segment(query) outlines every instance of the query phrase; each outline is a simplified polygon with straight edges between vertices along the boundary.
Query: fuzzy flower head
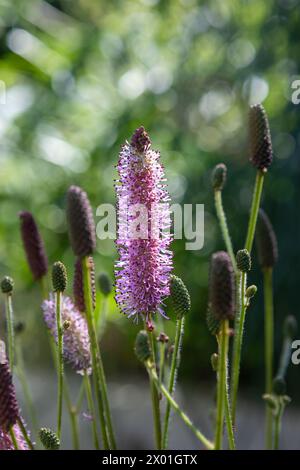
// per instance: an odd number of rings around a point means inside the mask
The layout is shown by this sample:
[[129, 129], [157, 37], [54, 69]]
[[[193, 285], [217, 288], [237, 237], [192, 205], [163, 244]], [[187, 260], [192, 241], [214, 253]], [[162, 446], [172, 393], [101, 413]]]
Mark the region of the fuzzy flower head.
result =
[[[15, 450], [11, 437], [9, 433], [9, 432], [4, 431], [0, 426], [0, 451], [3, 450]], [[18, 449], [22, 451], [29, 450], [28, 444], [26, 442], [20, 429], [19, 424], [15, 424], [13, 427], [13, 431], [15, 436]]]
[[[78, 373], [90, 372], [91, 365], [90, 348], [90, 343], [87, 324], [86, 320], [76, 308], [70, 298], [63, 296], [62, 301], [62, 323], [68, 324], [68, 328], [64, 332], [64, 357]], [[45, 323], [50, 330], [57, 343], [56, 313], [55, 312], [56, 309], [54, 297], [51, 295], [49, 300], [45, 300], [42, 305]]]
[[163, 301], [170, 293], [170, 277], [172, 269], [172, 253], [169, 248], [172, 238], [170, 232], [171, 224], [169, 202], [170, 198], [166, 188], [166, 182], [159, 152], [152, 150], [150, 138], [144, 128], [140, 127], [134, 133], [130, 143], [126, 142], [121, 150], [117, 167], [119, 175], [116, 186], [118, 217], [118, 237], [116, 242], [119, 258], [115, 266], [116, 286], [116, 300], [122, 312], [128, 316], [138, 319], [141, 314], [147, 318], [158, 311], [164, 316], [162, 308]]

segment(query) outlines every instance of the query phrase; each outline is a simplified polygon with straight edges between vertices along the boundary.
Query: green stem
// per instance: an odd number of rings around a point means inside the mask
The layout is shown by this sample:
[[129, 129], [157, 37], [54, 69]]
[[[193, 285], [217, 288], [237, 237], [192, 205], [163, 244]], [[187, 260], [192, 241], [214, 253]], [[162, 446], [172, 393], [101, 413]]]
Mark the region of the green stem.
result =
[[[79, 438], [78, 419], [78, 412], [80, 408], [80, 406], [73, 406], [71, 399], [68, 383], [66, 378], [65, 377], [64, 384], [64, 397], [68, 412], [70, 420], [72, 436], [72, 442], [74, 451], [75, 450], [79, 450], [80, 446]], [[82, 385], [80, 390], [83, 389]]]
[[13, 428], [12, 426], [9, 431], [10, 436], [15, 450], [18, 450], [18, 446], [17, 442]]
[[261, 197], [262, 193], [264, 178], [264, 174], [262, 171], [258, 171], [257, 174], [254, 189], [251, 208], [249, 221], [248, 228], [245, 245], [245, 250], [246, 248], [251, 255], [251, 253], [254, 238], [257, 220]]
[[102, 392], [98, 363], [99, 361], [99, 350], [94, 326], [93, 315], [92, 294], [90, 276], [89, 263], [87, 258], [85, 256], [82, 261], [83, 280], [84, 288], [84, 297], [85, 301], [87, 322], [91, 345], [91, 350], [92, 366], [94, 378], [95, 393], [96, 397], [101, 428], [103, 444], [104, 449], [108, 450], [110, 447], [106, 425], [104, 406]]
[[8, 338], [8, 347], [9, 361], [11, 373], [13, 374], [14, 364], [14, 325], [13, 316], [12, 297], [11, 293], [5, 295], [6, 317], [7, 330]]
[[284, 409], [284, 405], [281, 403], [281, 399], [279, 402], [279, 408], [274, 419], [274, 450], [279, 450], [279, 442], [281, 427], [282, 418]]
[[[272, 268], [268, 268], [264, 270], [264, 300], [265, 322], [265, 394], [272, 394], [273, 363], [273, 340], [274, 330], [273, 307], [273, 299], [272, 276]], [[272, 443], [272, 411], [268, 405], [266, 405], [266, 445], [267, 449], [271, 449]]]
[[145, 363], [149, 376], [151, 380], [159, 391], [163, 394], [177, 414], [180, 416], [183, 421], [189, 428], [194, 434], [197, 438], [207, 449], [212, 450], [214, 449], [213, 443], [206, 438], [193, 424], [189, 417], [183, 412], [177, 403], [170, 394], [164, 385], [160, 383], [159, 379], [156, 372], [152, 360]]
[[18, 416], [17, 422], [19, 426], [25, 440], [30, 450], [34, 450], [33, 444], [32, 443], [30, 439], [26, 429], [21, 418], [19, 417]]
[[[162, 440], [161, 428], [160, 407], [160, 403], [158, 391], [152, 378], [152, 376], [149, 376], [151, 397], [152, 401], [153, 420], [154, 424], [154, 428], [156, 447], [159, 451], [161, 448]], [[153, 365], [156, 371], [155, 345], [153, 332], [148, 331], [148, 336], [151, 349], [151, 357]]]
[[[180, 353], [184, 331], [184, 316], [180, 317], [182, 318], [177, 319], [176, 326], [176, 331], [175, 338], [174, 349], [172, 357], [171, 367], [169, 380], [168, 391], [172, 397], [175, 391], [176, 381], [178, 370], [180, 363]], [[166, 405], [166, 409], [164, 421], [163, 434], [162, 445], [162, 449], [166, 449], [168, 445], [168, 438], [170, 417], [171, 405], [169, 400]]]
[[86, 391], [86, 395], [88, 404], [89, 411], [92, 417], [92, 426], [94, 445], [96, 450], [99, 450], [99, 444], [97, 432], [96, 417], [94, 403], [92, 393], [91, 386], [88, 374], [86, 373], [85, 372], [84, 378]]
[[64, 371], [63, 356], [63, 332], [61, 318], [61, 299], [62, 297], [61, 292], [56, 292], [55, 296], [56, 300], [56, 317], [57, 339], [57, 358], [58, 370], [57, 368], [58, 376], [58, 392], [57, 401], [57, 435], [60, 440], [61, 436], [62, 414], [63, 392]]
[[96, 319], [96, 328], [98, 333], [98, 337], [101, 338], [105, 329], [105, 325], [107, 317], [108, 307], [108, 297], [103, 295], [101, 305], [101, 309]]
[[231, 259], [232, 264], [235, 272], [236, 270], [236, 261], [230, 236], [228, 227], [225, 213], [223, 208], [222, 199], [222, 192], [218, 190], [217, 189], [214, 193], [215, 201], [215, 206], [220, 226], [224, 242], [225, 242], [226, 249]]
[[239, 380], [241, 359], [241, 355], [243, 336], [245, 319], [246, 311], [246, 301], [245, 294], [247, 283], [247, 273], [241, 273], [241, 279], [240, 294], [238, 291], [237, 295], [239, 295], [241, 299], [241, 310], [237, 313], [235, 321], [235, 333], [233, 347], [232, 367], [231, 386], [232, 417], [233, 426], [235, 424], [236, 416], [237, 398], [238, 394]]
[[228, 320], [223, 320], [221, 326], [220, 336], [219, 341], [219, 353], [218, 376], [217, 401], [217, 417], [216, 421], [215, 442], [215, 450], [221, 450], [222, 448], [223, 433], [224, 419], [224, 410], [226, 390], [226, 368], [227, 364], [228, 342]]
[[235, 450], [235, 442], [234, 435], [232, 418], [232, 414], [230, 404], [229, 392], [228, 387], [228, 363], [226, 366], [226, 378], [225, 399], [225, 417], [227, 430], [228, 438], [229, 449], [231, 450]]

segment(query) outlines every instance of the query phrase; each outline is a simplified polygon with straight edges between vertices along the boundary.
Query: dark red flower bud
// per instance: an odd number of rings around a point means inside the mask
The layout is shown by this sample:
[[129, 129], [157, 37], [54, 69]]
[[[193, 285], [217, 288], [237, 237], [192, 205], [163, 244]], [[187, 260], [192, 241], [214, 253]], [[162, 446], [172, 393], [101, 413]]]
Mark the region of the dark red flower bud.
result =
[[39, 232], [35, 221], [31, 213], [26, 211], [22, 211], [19, 215], [21, 223], [21, 234], [26, 255], [31, 271], [35, 280], [42, 278], [47, 273], [48, 269], [48, 262], [47, 257], [45, 251], [44, 244]]
[[249, 128], [250, 150], [250, 160], [255, 167], [260, 170], [267, 170], [271, 164], [273, 159], [273, 155], [270, 131], [269, 127], [268, 118], [263, 106], [261, 104], [257, 104], [250, 107], [249, 118]]
[[[74, 303], [78, 310], [82, 313], [86, 311], [85, 304], [84, 293], [83, 280], [82, 267], [82, 263], [80, 258], [78, 258], [75, 263], [74, 272], [73, 289]], [[96, 303], [96, 298], [95, 275], [95, 270], [93, 258], [90, 256], [88, 259], [90, 269], [89, 270], [91, 277], [92, 299], [93, 305], [93, 309], [95, 309]]]
[[278, 249], [276, 236], [270, 221], [268, 217], [264, 211], [260, 209], [257, 223], [256, 234], [256, 241], [258, 257], [259, 262], [262, 268], [270, 268], [274, 266], [278, 258]]
[[75, 186], [71, 186], [68, 191], [67, 196], [67, 215], [69, 231], [70, 242], [75, 255], [81, 258], [91, 255], [94, 251], [96, 247], [95, 225], [91, 206], [87, 194], [79, 187]]
[[213, 254], [211, 261], [210, 272], [209, 301], [209, 305], [210, 313], [218, 320], [233, 319], [235, 312], [235, 288], [234, 273], [231, 261], [229, 256], [225, 251], [221, 251]]
[[142, 126], [137, 129], [136, 130], [133, 135], [131, 141], [131, 145], [136, 149], [138, 153], [145, 153], [150, 146], [151, 145], [151, 141], [148, 134], [144, 128], [143, 126]]
[[7, 359], [5, 351], [5, 347], [4, 343], [0, 340], [0, 426], [4, 431], [8, 432], [12, 426], [16, 423], [19, 416], [19, 410], [17, 401], [16, 396], [15, 388], [13, 384], [12, 376]]

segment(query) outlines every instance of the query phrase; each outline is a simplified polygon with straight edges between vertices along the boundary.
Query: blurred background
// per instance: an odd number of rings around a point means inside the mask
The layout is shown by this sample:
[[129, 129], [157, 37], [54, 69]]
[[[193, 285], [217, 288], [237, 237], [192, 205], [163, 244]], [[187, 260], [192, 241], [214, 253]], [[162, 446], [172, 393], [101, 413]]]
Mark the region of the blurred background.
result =
[[[202, 0], [53, 0], [0, 0], [0, 76], [1, 84], [0, 131], [0, 275], [11, 275], [15, 280], [15, 317], [27, 325], [21, 337], [26, 366], [36, 384], [40, 376], [44, 385], [49, 378], [51, 363], [41, 316], [39, 287], [33, 283], [20, 242], [18, 212], [26, 208], [35, 215], [45, 242], [50, 263], [60, 259], [67, 264], [71, 279], [74, 260], [69, 246], [65, 218], [65, 194], [69, 185], [78, 184], [88, 192], [95, 212], [99, 203], [115, 203], [113, 184], [120, 145], [142, 124], [147, 128], [155, 148], [160, 150], [173, 203], [205, 203], [205, 244], [200, 251], [185, 251], [185, 240], [173, 242], [175, 273], [183, 278], [192, 295], [192, 310], [187, 320], [180, 380], [182, 388], [197, 393], [205, 387], [208, 406], [213, 407], [214, 379], [209, 358], [216, 348], [215, 341], [208, 332], [205, 319], [207, 300], [208, 266], [211, 253], [224, 248], [215, 214], [210, 180], [211, 170], [216, 163], [225, 162], [228, 168], [228, 178], [223, 198], [235, 249], [243, 247], [255, 173], [248, 160], [247, 117], [249, 104], [263, 102], [269, 116], [274, 150], [274, 162], [266, 179], [262, 204], [271, 219], [278, 238], [279, 260], [275, 270], [275, 360], [277, 364], [281, 346], [283, 320], [289, 313], [298, 316], [299, 258], [300, 220], [299, 216], [300, 192], [299, 182], [300, 108], [291, 102], [293, 81], [299, 77], [300, 46], [300, 0]], [[146, 379], [143, 368], [138, 365], [133, 353], [133, 342], [139, 328], [121, 316], [111, 293], [107, 328], [101, 342], [107, 374], [117, 389]], [[241, 390], [262, 409], [263, 377], [263, 340], [262, 277], [254, 255], [254, 264], [248, 282], [258, 284], [258, 293], [248, 312], [241, 375]], [[112, 240], [98, 241], [95, 259], [97, 272], [106, 271], [112, 277], [116, 251]], [[293, 365], [289, 370], [288, 391], [296, 408], [300, 385], [299, 370]], [[125, 388], [119, 399], [125, 408], [130, 393]], [[171, 319], [165, 330], [172, 336], [175, 326]], [[42, 401], [42, 385], [36, 388]], [[4, 312], [1, 304], [2, 337]], [[99, 309], [103, 300], [98, 293]], [[123, 445], [135, 445], [133, 440]]]

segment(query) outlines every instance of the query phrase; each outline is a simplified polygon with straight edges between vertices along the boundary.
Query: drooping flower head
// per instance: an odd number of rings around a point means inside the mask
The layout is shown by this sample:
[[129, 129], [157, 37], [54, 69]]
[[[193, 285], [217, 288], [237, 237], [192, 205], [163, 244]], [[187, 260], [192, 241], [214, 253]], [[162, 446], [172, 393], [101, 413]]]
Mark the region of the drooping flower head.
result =
[[47, 274], [48, 268], [48, 262], [47, 257], [45, 251], [44, 244], [36, 224], [34, 218], [31, 213], [27, 211], [22, 211], [19, 215], [21, 223], [20, 230], [21, 228], [21, 235], [27, 260], [34, 278], [36, 280], [41, 278]]
[[[90, 350], [90, 343], [86, 319], [81, 314], [76, 308], [69, 297], [63, 296], [62, 299], [62, 324], [67, 324], [68, 326], [64, 332], [64, 359], [79, 373], [90, 372], [91, 363]], [[49, 300], [45, 300], [42, 305], [45, 323], [51, 332], [57, 342], [56, 314], [55, 311], [55, 301], [53, 295], [51, 295]]]
[[119, 176], [116, 186], [118, 217], [118, 238], [116, 242], [119, 258], [115, 266], [116, 286], [116, 300], [121, 310], [129, 317], [143, 315], [148, 319], [149, 315], [159, 312], [163, 314], [162, 305], [164, 298], [170, 294], [170, 275], [172, 268], [172, 253], [169, 248], [172, 238], [170, 234], [170, 220], [169, 195], [166, 188], [166, 182], [159, 152], [152, 150], [150, 138], [144, 128], [140, 127], [134, 133], [130, 143], [126, 142], [121, 150], [117, 167]]

